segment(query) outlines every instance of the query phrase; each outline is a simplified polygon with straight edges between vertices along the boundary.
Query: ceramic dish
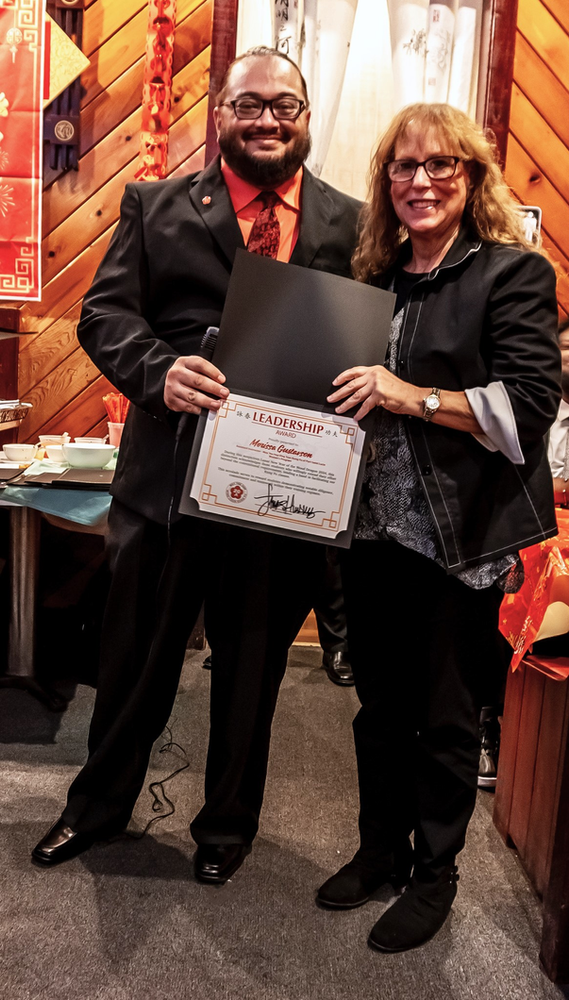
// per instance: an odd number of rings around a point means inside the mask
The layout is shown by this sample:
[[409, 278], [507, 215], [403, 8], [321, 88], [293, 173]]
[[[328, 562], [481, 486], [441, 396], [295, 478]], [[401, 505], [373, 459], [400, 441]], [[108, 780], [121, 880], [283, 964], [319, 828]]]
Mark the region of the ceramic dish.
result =
[[18, 462], [32, 462], [35, 457], [36, 451], [36, 446], [29, 444], [20, 444], [13, 443], [4, 445], [4, 453], [9, 461]]
[[115, 450], [114, 446], [110, 445], [89, 443], [73, 443], [63, 445], [63, 454], [67, 462], [74, 468], [89, 468], [93, 469], [102, 468], [109, 462]]
[[66, 459], [63, 452], [63, 446], [60, 444], [47, 444], [46, 449], [47, 456], [51, 461], [59, 463], [66, 463]]

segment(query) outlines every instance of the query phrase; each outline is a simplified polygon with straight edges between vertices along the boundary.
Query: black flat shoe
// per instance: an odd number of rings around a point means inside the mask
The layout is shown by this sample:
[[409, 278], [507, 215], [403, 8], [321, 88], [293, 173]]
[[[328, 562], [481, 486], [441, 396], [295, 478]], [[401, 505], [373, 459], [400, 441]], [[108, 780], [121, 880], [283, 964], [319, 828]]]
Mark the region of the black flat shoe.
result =
[[197, 849], [194, 860], [194, 870], [196, 878], [202, 882], [210, 884], [223, 884], [235, 873], [251, 850], [249, 845], [237, 843], [230, 844], [200, 844]]
[[31, 853], [32, 859], [43, 866], [53, 866], [74, 858], [91, 847], [94, 842], [95, 837], [73, 831], [61, 817], [34, 848]]
[[350, 909], [358, 907], [366, 903], [374, 892], [386, 883], [391, 883], [395, 892], [400, 892], [407, 883], [411, 872], [413, 857], [411, 845], [408, 841], [406, 846], [402, 848], [397, 859], [391, 854], [385, 857], [378, 865], [371, 868], [362, 862], [357, 853], [354, 858], [321, 886], [316, 895], [316, 902], [325, 907], [335, 909]]
[[354, 686], [354, 679], [350, 662], [346, 652], [340, 651], [335, 653], [323, 653], [322, 669], [325, 669], [329, 679], [334, 683], [341, 686]]
[[404, 893], [382, 916], [373, 927], [368, 940], [370, 946], [383, 952], [392, 953], [403, 952], [420, 946], [428, 941], [441, 929], [449, 914], [457, 891], [458, 872], [455, 865], [446, 869], [439, 878], [432, 882], [421, 882], [413, 876], [409, 885]]

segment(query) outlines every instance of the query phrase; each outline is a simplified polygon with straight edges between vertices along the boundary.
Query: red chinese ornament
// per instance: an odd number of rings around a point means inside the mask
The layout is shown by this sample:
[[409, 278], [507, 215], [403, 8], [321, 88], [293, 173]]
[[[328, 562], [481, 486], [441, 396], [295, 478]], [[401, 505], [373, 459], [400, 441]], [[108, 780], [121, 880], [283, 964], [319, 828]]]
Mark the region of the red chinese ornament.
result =
[[139, 167], [135, 175], [138, 180], [151, 181], [165, 178], [167, 169], [168, 135], [170, 116], [173, 55], [176, 17], [176, 0], [149, 0], [149, 15], [142, 106], [141, 141], [139, 157]]

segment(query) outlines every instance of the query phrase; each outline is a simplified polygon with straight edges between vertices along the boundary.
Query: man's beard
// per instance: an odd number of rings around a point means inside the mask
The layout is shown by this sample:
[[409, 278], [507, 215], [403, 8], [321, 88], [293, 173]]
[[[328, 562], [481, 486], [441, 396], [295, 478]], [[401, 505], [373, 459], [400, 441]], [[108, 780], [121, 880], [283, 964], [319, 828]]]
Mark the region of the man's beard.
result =
[[273, 189], [293, 177], [308, 156], [311, 148], [311, 140], [308, 131], [290, 140], [282, 154], [271, 157], [257, 156], [250, 154], [231, 133], [227, 130], [220, 132], [218, 139], [220, 150], [227, 164], [242, 179], [255, 186], [267, 189]]

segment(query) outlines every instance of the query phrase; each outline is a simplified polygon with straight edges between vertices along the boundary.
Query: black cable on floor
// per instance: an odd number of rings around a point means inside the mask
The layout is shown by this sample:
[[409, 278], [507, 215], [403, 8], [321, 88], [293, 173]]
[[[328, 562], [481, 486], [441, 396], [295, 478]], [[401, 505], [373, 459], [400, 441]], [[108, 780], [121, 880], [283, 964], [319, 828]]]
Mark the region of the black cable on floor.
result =
[[[164, 785], [190, 766], [185, 749], [179, 744], [174, 741], [170, 727], [166, 726], [165, 732], [168, 736], [167, 740], [159, 749], [160, 754], [178, 751], [182, 754], [182, 758], [185, 762], [161, 780], [149, 783], [148, 789], [153, 798], [152, 811], [159, 814], [149, 820], [144, 829], [140, 832], [135, 833], [126, 831], [126, 835], [132, 839], [139, 840], [143, 838], [153, 824], [170, 816], [176, 812], [174, 802], [167, 796]], [[165, 802], [170, 811], [160, 812]], [[159, 788], [161, 794], [157, 793]]]

